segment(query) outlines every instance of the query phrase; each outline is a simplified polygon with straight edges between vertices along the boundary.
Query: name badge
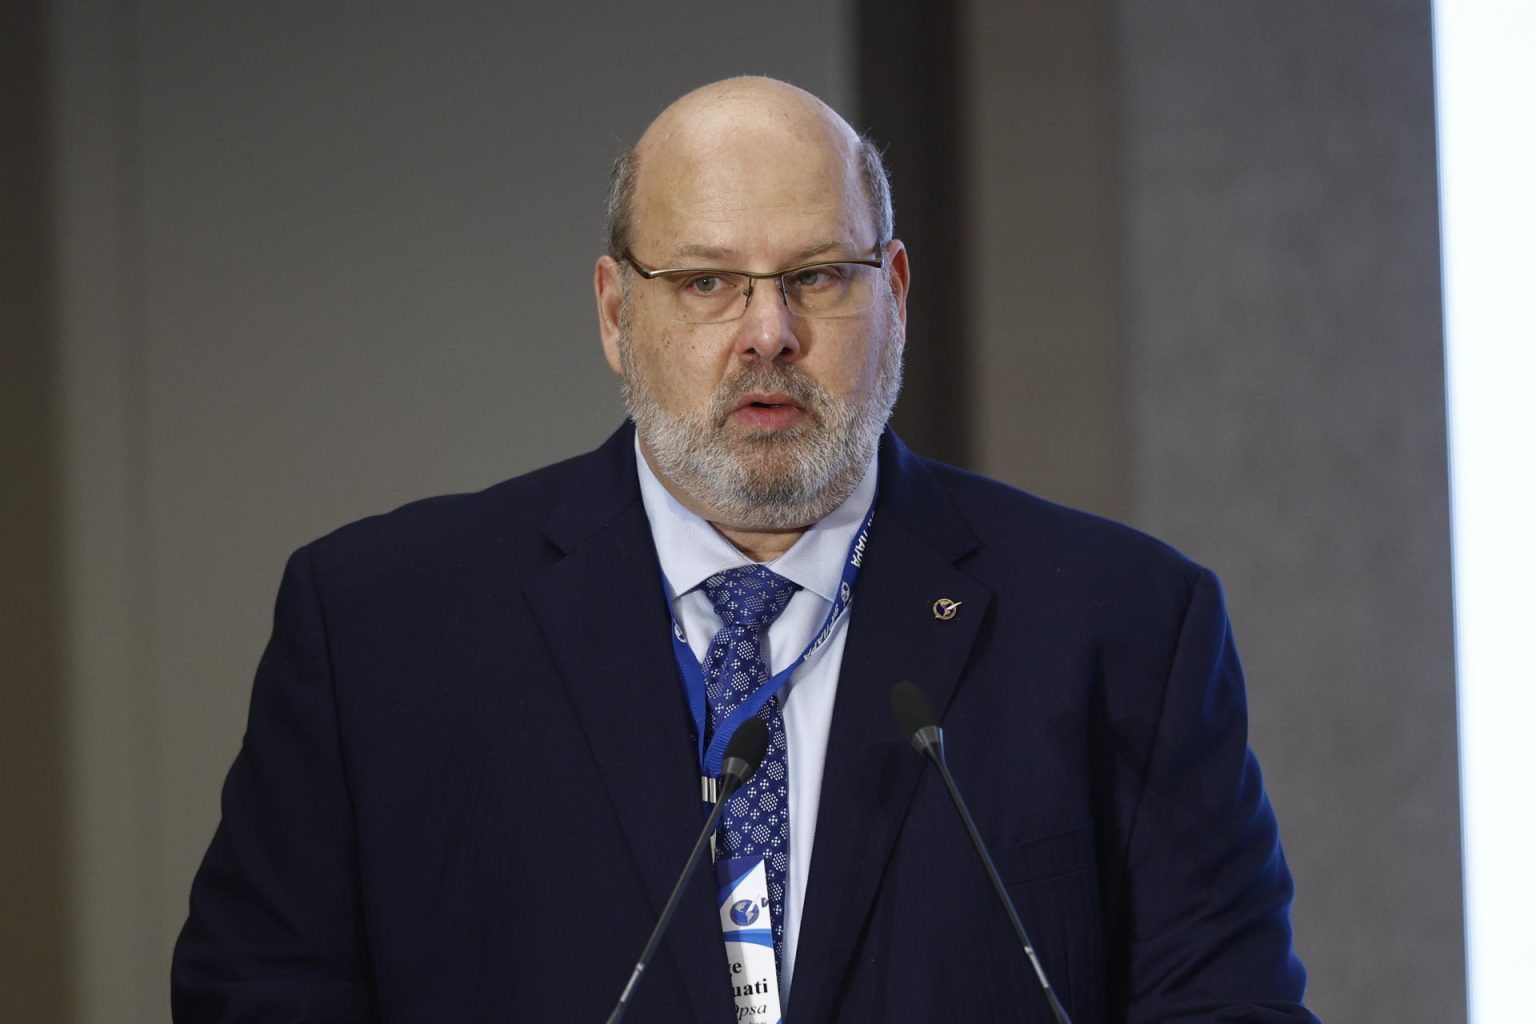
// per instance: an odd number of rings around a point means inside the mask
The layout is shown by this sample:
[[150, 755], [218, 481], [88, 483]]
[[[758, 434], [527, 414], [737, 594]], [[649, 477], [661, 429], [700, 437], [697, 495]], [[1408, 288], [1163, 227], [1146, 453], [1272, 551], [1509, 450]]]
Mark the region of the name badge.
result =
[[782, 1024], [778, 979], [775, 959], [771, 908], [767, 890], [766, 870], [761, 858], [733, 858], [716, 862], [720, 918], [739, 1024]]

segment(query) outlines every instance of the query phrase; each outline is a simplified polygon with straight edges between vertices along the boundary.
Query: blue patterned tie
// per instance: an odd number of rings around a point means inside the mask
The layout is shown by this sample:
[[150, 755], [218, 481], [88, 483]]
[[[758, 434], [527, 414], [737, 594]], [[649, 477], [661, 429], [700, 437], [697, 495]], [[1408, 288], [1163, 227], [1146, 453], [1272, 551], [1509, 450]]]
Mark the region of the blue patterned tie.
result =
[[[756, 563], [729, 570], [706, 579], [702, 587], [724, 625], [710, 642], [703, 665], [712, 731], [771, 677], [761, 651], [763, 636], [799, 586]], [[718, 858], [761, 857], [765, 863], [776, 955], [782, 961], [784, 912], [789, 842], [789, 812], [786, 732], [777, 697], [770, 698], [756, 714], [768, 727], [770, 742], [761, 765], [747, 785], [730, 798], [723, 813], [717, 845]]]

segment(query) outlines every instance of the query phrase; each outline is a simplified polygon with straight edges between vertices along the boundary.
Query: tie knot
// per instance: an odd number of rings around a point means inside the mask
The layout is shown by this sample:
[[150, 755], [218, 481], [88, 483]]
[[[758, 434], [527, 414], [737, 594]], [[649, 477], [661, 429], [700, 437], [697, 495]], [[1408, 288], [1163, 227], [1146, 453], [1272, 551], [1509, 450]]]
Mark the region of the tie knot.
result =
[[783, 611], [798, 585], [758, 564], [752, 564], [724, 571], [705, 580], [702, 587], [725, 626], [741, 626], [756, 631], [765, 630]]

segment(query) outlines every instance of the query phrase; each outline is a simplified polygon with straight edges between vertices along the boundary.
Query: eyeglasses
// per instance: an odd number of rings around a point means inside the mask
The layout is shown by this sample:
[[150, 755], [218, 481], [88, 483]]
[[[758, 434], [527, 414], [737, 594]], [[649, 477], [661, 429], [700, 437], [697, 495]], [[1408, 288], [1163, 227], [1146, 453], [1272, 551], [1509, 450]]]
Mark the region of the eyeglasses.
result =
[[749, 304], [757, 280], [775, 280], [786, 307], [794, 315], [816, 318], [853, 316], [867, 311], [874, 304], [876, 271], [883, 267], [883, 247], [874, 258], [814, 262], [779, 271], [761, 273], [711, 268], [671, 269], [651, 269], [640, 263], [627, 249], [622, 256], [644, 280], [659, 280], [668, 286], [665, 291], [677, 321], [696, 324], [718, 324], [741, 318]]

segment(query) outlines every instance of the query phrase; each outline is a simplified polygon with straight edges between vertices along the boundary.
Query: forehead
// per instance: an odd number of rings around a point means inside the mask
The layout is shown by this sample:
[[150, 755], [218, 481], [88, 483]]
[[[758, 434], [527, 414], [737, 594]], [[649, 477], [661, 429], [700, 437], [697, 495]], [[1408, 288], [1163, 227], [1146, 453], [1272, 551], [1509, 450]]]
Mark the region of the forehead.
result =
[[864, 191], [857, 148], [831, 126], [804, 119], [757, 115], [701, 117], [658, 135], [639, 149], [632, 225], [635, 247], [648, 259], [665, 261], [707, 258], [751, 270], [756, 262], [771, 267], [796, 258], [831, 252], [862, 252], [878, 243]]

